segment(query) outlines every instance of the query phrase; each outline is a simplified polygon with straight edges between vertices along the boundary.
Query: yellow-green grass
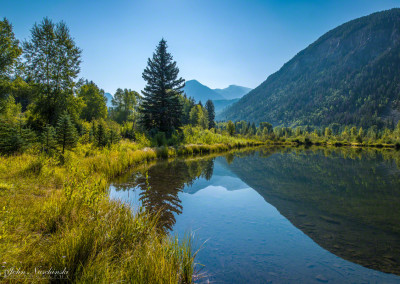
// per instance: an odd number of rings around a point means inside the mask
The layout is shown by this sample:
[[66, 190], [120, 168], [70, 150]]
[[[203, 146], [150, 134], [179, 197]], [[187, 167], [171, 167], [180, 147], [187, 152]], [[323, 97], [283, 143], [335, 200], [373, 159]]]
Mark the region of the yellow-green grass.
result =
[[[79, 283], [106, 283], [124, 281], [135, 283], [188, 283], [193, 282], [195, 253], [189, 238], [180, 241], [160, 231], [156, 225], [158, 218], [136, 208], [136, 212], [119, 201], [110, 200], [107, 194], [110, 180], [137, 164], [159, 158], [216, 153], [235, 148], [261, 145], [259, 141], [232, 139], [231, 143], [221, 143], [213, 145], [201, 145], [193, 144], [174, 147], [144, 148], [140, 145], [125, 141], [108, 148], [100, 149], [90, 145], [79, 145], [75, 150], [67, 152], [60, 163], [60, 157], [48, 157], [33, 151], [19, 155], [0, 158], [0, 257], [1, 279], [10, 282], [33, 282], [32, 275], [15, 275], [16, 279], [5, 277], [4, 272], [12, 268], [27, 272], [34, 273], [35, 269], [59, 271], [66, 269], [69, 281]], [[39, 281], [50, 281], [39, 277]]]
[[[378, 148], [400, 148], [400, 142], [393, 143], [389, 143], [381, 141], [376, 141], [366, 140], [362, 142], [357, 142], [349, 140], [343, 139], [338, 139], [335, 137], [308, 137], [300, 136], [298, 137], [285, 139], [281, 144], [301, 144], [299, 145], [306, 144], [320, 146], [332, 146], [337, 147], [346, 146], [355, 147]], [[267, 141], [266, 144], [267, 144], [273, 141]]]

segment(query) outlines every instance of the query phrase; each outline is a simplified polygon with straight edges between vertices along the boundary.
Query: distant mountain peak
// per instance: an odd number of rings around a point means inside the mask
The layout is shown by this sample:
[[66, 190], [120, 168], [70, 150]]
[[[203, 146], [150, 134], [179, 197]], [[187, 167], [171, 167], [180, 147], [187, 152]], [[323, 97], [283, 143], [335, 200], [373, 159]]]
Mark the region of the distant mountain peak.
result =
[[187, 96], [192, 97], [197, 101], [201, 101], [203, 103], [210, 99], [213, 100], [217, 100], [224, 99], [224, 97], [208, 87], [200, 83], [199, 81], [195, 80], [190, 80], [186, 82], [184, 89], [184, 93], [185, 92]]
[[227, 99], [235, 99], [240, 98], [247, 94], [247, 93], [251, 91], [251, 89], [246, 87], [235, 85], [231, 84], [233, 85], [229, 85], [227, 88], [221, 89], [214, 89], [214, 91], [215, 91], [223, 96]]
[[230, 85], [226, 88], [222, 89], [212, 89], [205, 85], [194, 79], [186, 81], [186, 86], [185, 84], [184, 91], [188, 97], [193, 97], [197, 101], [202, 101], [204, 104], [208, 99], [213, 100], [230, 100], [240, 98], [252, 89], [235, 85]]
[[112, 106], [111, 100], [113, 99], [113, 97], [110, 93], [106, 93], [104, 94], [107, 100], [106, 104], [108, 108], [109, 107], [113, 107]]

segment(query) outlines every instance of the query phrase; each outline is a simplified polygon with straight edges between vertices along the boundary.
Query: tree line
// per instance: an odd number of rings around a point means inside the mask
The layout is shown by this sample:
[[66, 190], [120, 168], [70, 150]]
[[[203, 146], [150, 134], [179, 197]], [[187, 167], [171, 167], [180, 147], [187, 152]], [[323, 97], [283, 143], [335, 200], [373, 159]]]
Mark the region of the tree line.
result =
[[227, 135], [241, 137], [254, 138], [262, 140], [279, 141], [285, 141], [285, 140], [302, 143], [319, 143], [330, 142], [334, 144], [343, 142], [348, 143], [355, 143], [368, 145], [375, 144], [397, 145], [395, 146], [400, 149], [400, 122], [393, 128], [388, 127], [380, 128], [373, 126], [366, 128], [354, 126], [341, 125], [337, 123], [333, 123], [326, 127], [316, 126], [299, 126], [295, 127], [275, 126], [267, 122], [262, 122], [257, 125], [243, 120], [235, 122], [231, 121], [225, 122], [218, 122], [216, 125], [216, 132], [223, 133]]
[[182, 126], [187, 125], [199, 126], [208, 129], [215, 127], [215, 113], [212, 101], [208, 101], [204, 106], [185, 95], [182, 90], [186, 81], [179, 76], [179, 69], [171, 54], [167, 50], [167, 45], [164, 39], [160, 41], [152, 57], [148, 61], [142, 77], [147, 82], [142, 94], [130, 89], [117, 89], [111, 101], [112, 107], [107, 108], [107, 100], [104, 90], [92, 81], [79, 78], [82, 51], [76, 44], [67, 25], [63, 22], [56, 23], [45, 17], [39, 24], [35, 23], [31, 29], [30, 38], [21, 42], [15, 37], [11, 23], [6, 19], [0, 20], [0, 153], [12, 153], [21, 151], [34, 144], [39, 145], [44, 152], [61, 151], [75, 147], [79, 143], [93, 143], [98, 146], [106, 146], [117, 142], [122, 138], [135, 139], [138, 133], [145, 133], [150, 137], [163, 136], [167, 139], [173, 136], [178, 137]]
[[210, 133], [267, 140], [291, 139], [338, 140], [353, 141], [359, 143], [380, 141], [387, 144], [400, 142], [400, 125], [383, 128], [372, 126], [366, 129], [332, 123], [327, 127], [304, 126], [295, 128], [275, 126], [270, 123], [262, 122], [257, 124], [244, 121], [215, 122], [215, 109], [212, 101], [208, 100], [204, 105], [183, 93], [185, 81], [179, 74], [179, 69], [171, 54], [167, 51], [167, 44], [164, 38], [160, 41], [142, 74], [146, 84], [141, 93], [125, 88], [117, 89], [111, 101], [112, 107], [107, 108], [107, 100], [104, 90], [92, 81], [79, 78], [82, 51], [76, 44], [70, 33], [68, 26], [63, 22], [56, 23], [45, 17], [39, 24], [34, 24], [29, 39], [22, 42], [15, 38], [11, 23], [5, 18], [0, 23], [0, 153], [5, 154], [21, 152], [30, 147], [35, 146], [45, 153], [64, 153], [66, 149], [72, 149], [79, 143], [91, 143], [99, 147], [111, 146], [124, 138], [136, 141], [144, 136], [151, 140], [152, 145], [176, 145], [184, 140], [184, 126], [195, 127], [200, 131], [208, 129]]

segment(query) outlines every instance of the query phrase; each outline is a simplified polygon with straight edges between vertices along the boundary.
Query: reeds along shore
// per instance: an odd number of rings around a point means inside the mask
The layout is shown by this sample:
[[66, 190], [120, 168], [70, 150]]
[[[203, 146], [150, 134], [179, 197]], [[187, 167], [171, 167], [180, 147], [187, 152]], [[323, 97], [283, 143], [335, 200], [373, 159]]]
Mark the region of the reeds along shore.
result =
[[[105, 283], [124, 281], [131, 283], [191, 283], [195, 277], [194, 268], [195, 251], [189, 236], [183, 240], [178, 240], [156, 229], [157, 218], [138, 208], [134, 211], [128, 206], [108, 198], [107, 192], [110, 179], [119, 175], [135, 164], [155, 159], [187, 155], [195, 155], [222, 152], [230, 149], [261, 145], [258, 141], [232, 139], [233, 143], [222, 143], [211, 145], [185, 145], [174, 147], [149, 148], [139, 144], [123, 141], [108, 148], [98, 148], [88, 144], [79, 146], [72, 151], [67, 151], [60, 162], [60, 157], [50, 157], [32, 150], [19, 155], [0, 157], [0, 259], [4, 270], [14, 268], [31, 274], [38, 266], [42, 270], [67, 271], [66, 282]], [[10, 282], [32, 282], [28, 275], [9, 275], [1, 274], [2, 280]], [[41, 281], [51, 281], [37, 275]]]
[[[137, 164], [160, 158], [218, 153], [234, 149], [267, 144], [280, 145], [317, 144], [331, 146], [364, 146], [352, 143], [332, 143], [328, 141], [319, 142], [315, 139], [293, 139], [257, 140], [240, 137], [226, 136], [205, 131], [185, 136], [184, 145], [155, 147], [151, 148], [148, 141], [129, 142], [125, 140], [107, 147], [97, 147], [91, 144], [80, 144], [72, 150], [50, 156], [33, 147], [20, 155], [0, 156], [0, 260], [4, 269], [18, 268], [29, 273], [39, 267], [43, 270], [68, 271], [67, 282], [93, 282], [106, 283], [120, 281], [136, 283], [191, 283], [196, 276], [194, 264], [195, 250], [189, 237], [183, 240], [178, 240], [160, 231], [156, 225], [158, 216], [151, 216], [146, 212], [137, 208], [134, 212], [127, 206], [118, 201], [108, 199], [107, 193], [110, 180]], [[32, 282], [26, 275], [17, 275], [15, 279], [6, 278], [3, 272], [1, 277], [8, 282]], [[374, 147], [380, 145], [368, 145]]]

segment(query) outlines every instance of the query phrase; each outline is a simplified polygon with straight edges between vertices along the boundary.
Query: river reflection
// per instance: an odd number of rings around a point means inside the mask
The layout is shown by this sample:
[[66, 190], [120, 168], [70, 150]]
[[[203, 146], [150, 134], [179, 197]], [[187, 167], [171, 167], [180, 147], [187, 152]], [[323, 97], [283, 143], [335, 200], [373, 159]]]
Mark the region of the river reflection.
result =
[[182, 213], [182, 205], [178, 195], [185, 187], [190, 188], [196, 179], [203, 178], [209, 181], [213, 173], [214, 158], [204, 158], [206, 159], [176, 160], [169, 162], [166, 161], [143, 166], [136, 168], [134, 174], [130, 173], [115, 180], [114, 187], [116, 191], [125, 190], [129, 190], [135, 188], [139, 190], [139, 203], [150, 212], [155, 213], [159, 213], [159, 227], [165, 230], [172, 230], [175, 221], [175, 216]]
[[200, 253], [198, 261], [206, 265], [210, 280], [220, 282], [263, 282], [267, 280], [283, 282], [399, 282], [400, 278], [394, 275], [375, 272], [379, 271], [400, 275], [400, 187], [399, 152], [362, 150], [344, 148], [332, 150], [318, 148], [304, 149], [262, 149], [233, 152], [224, 156], [173, 160], [146, 165], [136, 169], [115, 181], [111, 187], [111, 196], [132, 202], [133, 207], [140, 204], [152, 213], [161, 210], [160, 227], [180, 235], [189, 229], [195, 230], [200, 241], [209, 239]]

